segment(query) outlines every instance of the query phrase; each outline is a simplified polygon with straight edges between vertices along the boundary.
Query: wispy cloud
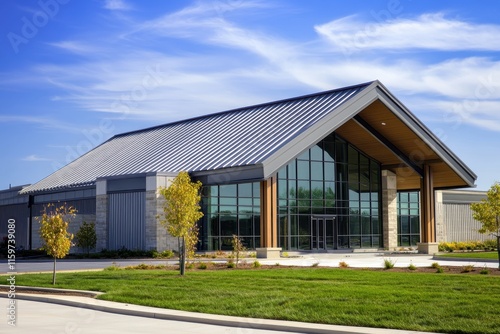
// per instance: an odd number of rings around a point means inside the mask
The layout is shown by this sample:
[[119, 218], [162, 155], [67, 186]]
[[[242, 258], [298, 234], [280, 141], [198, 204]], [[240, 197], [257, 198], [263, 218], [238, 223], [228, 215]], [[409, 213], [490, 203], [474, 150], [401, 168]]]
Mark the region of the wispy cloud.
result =
[[51, 161], [51, 159], [41, 157], [35, 154], [22, 158], [24, 159], [21, 160], [28, 162], [34, 162], [47, 161]]
[[123, 0], [105, 0], [104, 4], [104, 8], [111, 10], [125, 11], [130, 10], [133, 8]]
[[500, 50], [500, 44], [496, 41], [500, 33], [500, 25], [486, 24], [475, 24], [457, 19], [449, 19], [442, 13], [428, 13], [412, 19], [404, 18], [392, 19], [381, 23], [364, 21], [355, 16], [344, 17], [315, 27], [316, 31], [340, 50], [348, 50], [352, 52], [377, 49], [398, 50], [427, 49], [449, 51], [472, 50], [481, 50], [496, 51]]
[[[496, 107], [500, 102], [500, 61], [488, 55], [479, 57], [454, 53], [452, 58], [427, 59], [410, 52], [417, 49], [460, 50], [495, 50], [500, 48], [496, 40], [500, 33], [500, 26], [479, 24], [446, 18], [442, 13], [430, 13], [411, 19], [393, 19], [366, 27], [369, 23], [351, 15], [314, 28], [318, 36], [302, 43], [246, 26], [237, 20], [238, 16], [257, 15], [267, 5], [257, 1], [208, 2], [204, 1], [148, 21], [132, 24], [117, 20], [116, 25], [124, 24], [118, 34], [127, 42], [114, 44], [116, 35], [80, 42], [71, 39], [51, 44], [59, 49], [78, 53], [83, 56], [68, 64], [39, 64], [31, 73], [21, 76], [45, 84], [49, 83], [59, 88], [52, 100], [72, 103], [85, 110], [106, 113], [106, 117], [161, 121], [168, 121], [285, 97], [294, 92], [300, 93], [322, 90], [379, 79], [414, 109], [423, 115], [450, 114], [459, 115], [462, 122], [483, 128], [500, 130], [500, 121]], [[109, 49], [106, 55], [96, 58], [87, 50]], [[347, 57], [338, 56], [343, 47], [353, 56]], [[387, 54], [378, 50], [399, 50], [403, 52]], [[360, 35], [362, 43], [356, 44], [359, 31], [370, 35]], [[211, 46], [201, 54], [198, 49], [207, 45]], [[172, 45], [182, 44], [183, 48], [172, 50]]]
[[92, 53], [101, 52], [103, 51], [103, 48], [88, 44], [88, 43], [77, 41], [62, 41], [58, 42], [48, 43], [50, 45], [65, 51], [77, 54], [88, 54]]
[[43, 128], [54, 129], [60, 130], [66, 132], [72, 132], [77, 133], [81, 132], [81, 128], [78, 127], [73, 124], [67, 123], [51, 117], [39, 116], [33, 116], [11, 115], [0, 115], [0, 123], [5, 123], [9, 122], [18, 123], [25, 123], [36, 124]]

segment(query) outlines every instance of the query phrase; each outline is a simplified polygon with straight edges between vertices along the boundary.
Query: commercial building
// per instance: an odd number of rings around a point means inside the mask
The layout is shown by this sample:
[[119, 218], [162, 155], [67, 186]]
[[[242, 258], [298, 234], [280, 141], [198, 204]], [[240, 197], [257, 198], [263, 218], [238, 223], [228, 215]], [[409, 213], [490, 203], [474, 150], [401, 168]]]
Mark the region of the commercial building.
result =
[[[378, 81], [339, 89], [232, 110], [117, 135], [46, 178], [19, 191], [20, 196], [27, 196], [33, 219], [46, 203], [60, 201], [75, 206], [79, 212], [77, 221], [95, 221], [98, 235], [98, 249], [175, 249], [176, 243], [158, 223], [156, 217], [163, 209], [158, 187], [168, 185], [179, 171], [185, 170], [203, 183], [202, 206], [205, 215], [200, 222], [200, 250], [230, 249], [230, 239], [233, 234], [239, 235], [249, 249], [258, 249], [259, 256], [275, 256], [279, 250], [333, 251], [340, 249], [390, 249], [402, 246], [418, 246], [421, 252], [434, 252], [439, 233], [436, 221], [436, 190], [472, 187], [477, 176], [393, 95]], [[31, 248], [37, 247], [36, 226], [31, 222]]]

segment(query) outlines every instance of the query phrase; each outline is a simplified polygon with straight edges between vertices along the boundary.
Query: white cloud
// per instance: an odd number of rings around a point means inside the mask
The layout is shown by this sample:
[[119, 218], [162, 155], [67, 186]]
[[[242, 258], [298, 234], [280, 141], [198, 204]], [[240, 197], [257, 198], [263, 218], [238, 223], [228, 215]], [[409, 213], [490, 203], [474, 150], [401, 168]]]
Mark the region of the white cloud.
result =
[[[298, 43], [294, 41], [243, 26], [232, 16], [264, 7], [261, 2], [245, 1], [241, 2], [200, 2], [194, 5], [143, 23], [123, 26], [122, 31], [126, 43], [114, 43], [116, 36], [104, 36], [100, 39], [87, 42], [65, 41], [52, 44], [58, 48], [80, 53], [83, 57], [69, 64], [43, 64], [36, 67], [33, 74], [20, 76], [58, 87], [60, 91], [53, 97], [53, 101], [70, 102], [85, 110], [107, 113], [106, 117], [169, 121], [290, 96], [349, 85], [379, 79], [403, 101], [410, 101], [412, 109], [424, 115], [447, 114], [459, 115], [463, 122], [477, 127], [500, 130], [500, 120], [496, 115], [500, 101], [500, 62], [493, 58], [466, 56], [460, 53], [453, 53], [443, 60], [431, 60], [411, 54], [407, 49], [432, 47], [452, 30], [462, 42], [451, 39], [441, 48], [448, 49], [465, 41], [469, 30], [478, 30], [477, 46], [496, 37], [496, 26], [480, 25], [447, 19], [441, 14], [427, 14], [412, 20], [395, 19], [376, 25], [371, 30], [373, 41], [363, 47], [397, 49], [408, 51], [389, 55], [358, 53], [351, 57], [343, 57], [320, 39], [340, 31], [345, 38], [334, 46], [345, 47], [358, 30], [355, 17], [346, 17], [315, 28], [320, 38]], [[95, 57], [84, 50], [109, 49], [105, 56]], [[462, 110], [458, 106], [466, 106], [471, 100], [478, 110]], [[426, 25], [435, 30], [432, 34]], [[461, 48], [471, 48], [470, 43]]]
[[476, 24], [456, 19], [449, 19], [442, 13], [428, 13], [412, 19], [400, 18], [392, 19], [382, 22], [373, 22], [363, 21], [354, 16], [344, 17], [315, 27], [317, 32], [328, 39], [328, 41], [341, 50], [350, 54], [367, 50], [378, 50], [382, 49], [395, 50], [427, 49], [448, 51], [469, 50], [481, 50], [496, 51], [500, 50], [500, 45], [497, 41], [500, 34], [500, 25], [486, 24]]
[[92, 53], [101, 52], [103, 51], [103, 49], [94, 45], [90, 45], [90, 44], [78, 41], [59, 41], [61, 42], [47, 43], [50, 45], [55, 47], [66, 51], [69, 52], [77, 54], [88, 54]]
[[132, 7], [128, 4], [126, 3], [122, 0], [105, 0], [104, 7], [105, 8], [111, 10], [115, 10], [124, 11], [132, 9]]
[[51, 159], [41, 157], [35, 154], [22, 158], [23, 161], [32, 162], [47, 161], [51, 161]]

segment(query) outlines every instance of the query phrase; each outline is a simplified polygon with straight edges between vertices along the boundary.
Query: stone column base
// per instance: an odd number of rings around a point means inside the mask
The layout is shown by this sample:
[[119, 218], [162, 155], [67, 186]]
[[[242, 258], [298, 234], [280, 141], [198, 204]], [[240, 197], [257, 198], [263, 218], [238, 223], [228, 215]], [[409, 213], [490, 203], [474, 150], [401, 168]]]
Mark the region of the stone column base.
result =
[[417, 245], [418, 253], [423, 254], [434, 254], [439, 252], [439, 251], [438, 247], [439, 243], [417, 243]]
[[279, 259], [280, 257], [280, 253], [282, 249], [283, 248], [256, 248], [256, 250], [257, 258], [270, 259]]

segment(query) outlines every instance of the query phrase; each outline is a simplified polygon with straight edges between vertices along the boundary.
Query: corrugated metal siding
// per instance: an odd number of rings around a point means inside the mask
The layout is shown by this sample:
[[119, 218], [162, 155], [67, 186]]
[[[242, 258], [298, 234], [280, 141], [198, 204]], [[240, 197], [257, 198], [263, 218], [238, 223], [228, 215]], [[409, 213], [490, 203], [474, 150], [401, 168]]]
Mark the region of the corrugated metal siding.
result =
[[15, 219], [15, 231], [16, 249], [28, 249], [29, 247], [29, 231], [29, 209], [26, 202], [26, 204], [17, 204], [2, 206], [0, 206], [0, 236], [7, 236], [8, 232], [8, 219]]
[[114, 250], [124, 247], [131, 250], [142, 250], [145, 246], [145, 203], [146, 199], [145, 192], [130, 192], [128, 193], [119, 193], [109, 194], [108, 205], [108, 222], [109, 226], [108, 241], [108, 245], [109, 249]]
[[204, 171], [232, 167], [254, 165], [263, 161], [287, 142], [310, 127], [368, 86], [369, 83], [343, 89], [215, 114], [135, 132], [118, 135], [41, 181], [25, 189], [27, 193], [65, 187], [90, 184], [100, 177], [155, 172]]
[[482, 224], [472, 218], [472, 212], [470, 208], [470, 204], [443, 204], [443, 216], [444, 226], [445, 240], [450, 242], [455, 241], [464, 241], [481, 240], [492, 239], [492, 237], [487, 234], [481, 234], [477, 232], [481, 227]]

